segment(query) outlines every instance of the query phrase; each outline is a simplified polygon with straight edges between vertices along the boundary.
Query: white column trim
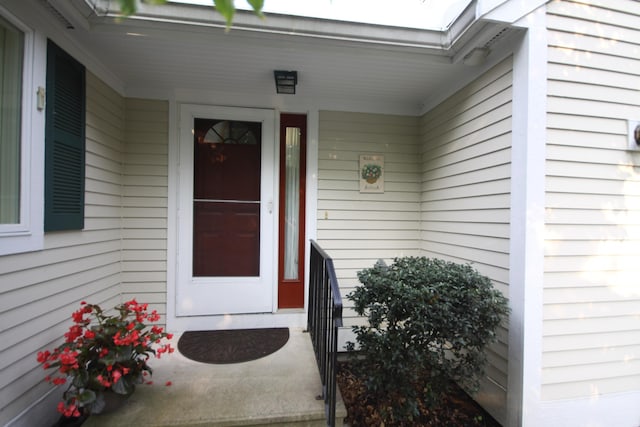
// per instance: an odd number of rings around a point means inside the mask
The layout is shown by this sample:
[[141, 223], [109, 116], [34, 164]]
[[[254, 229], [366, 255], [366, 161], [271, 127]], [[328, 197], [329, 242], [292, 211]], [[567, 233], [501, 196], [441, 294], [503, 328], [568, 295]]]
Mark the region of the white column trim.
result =
[[168, 179], [167, 224], [167, 277], [166, 322], [167, 331], [183, 331], [177, 326], [176, 307], [176, 282], [178, 255], [178, 189], [180, 184], [179, 169], [179, 133], [177, 105], [176, 98], [172, 96], [169, 100], [168, 149]]
[[546, 122], [547, 65], [547, 50], [545, 18], [545, 8], [541, 8], [525, 18], [528, 30], [514, 54], [513, 75], [513, 94], [511, 188], [510, 283], [509, 295], [511, 310], [509, 329], [509, 360], [507, 414], [507, 426], [541, 426], [538, 422], [541, 400], [542, 337], [543, 319], [542, 315], [544, 272], [544, 205]]

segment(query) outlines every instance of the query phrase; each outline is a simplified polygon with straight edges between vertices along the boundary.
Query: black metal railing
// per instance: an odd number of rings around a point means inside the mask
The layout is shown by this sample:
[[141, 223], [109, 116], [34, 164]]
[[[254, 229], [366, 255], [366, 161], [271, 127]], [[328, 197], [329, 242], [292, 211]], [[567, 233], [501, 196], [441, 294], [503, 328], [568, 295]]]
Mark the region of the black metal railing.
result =
[[323, 390], [322, 397], [325, 402], [325, 409], [327, 420], [327, 425], [333, 427], [336, 423], [336, 401], [337, 397], [336, 384], [336, 375], [338, 346], [338, 331], [342, 324], [342, 300], [332, 260], [315, 241], [311, 240], [309, 297], [307, 330], [309, 331], [320, 372]]

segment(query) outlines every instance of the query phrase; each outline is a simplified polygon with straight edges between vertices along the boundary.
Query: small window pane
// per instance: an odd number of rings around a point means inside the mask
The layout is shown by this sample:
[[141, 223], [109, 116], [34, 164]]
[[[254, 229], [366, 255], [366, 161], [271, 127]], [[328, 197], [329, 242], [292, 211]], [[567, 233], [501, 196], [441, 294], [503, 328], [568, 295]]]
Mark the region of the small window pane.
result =
[[14, 26], [0, 17], [0, 157], [0, 224], [15, 224], [20, 222], [20, 163], [22, 73], [24, 45], [24, 34]]
[[300, 233], [298, 220], [299, 218], [300, 194], [300, 128], [286, 127], [286, 155], [285, 194], [285, 210], [284, 247], [285, 251], [284, 266], [284, 280], [298, 280], [298, 275], [299, 233]]

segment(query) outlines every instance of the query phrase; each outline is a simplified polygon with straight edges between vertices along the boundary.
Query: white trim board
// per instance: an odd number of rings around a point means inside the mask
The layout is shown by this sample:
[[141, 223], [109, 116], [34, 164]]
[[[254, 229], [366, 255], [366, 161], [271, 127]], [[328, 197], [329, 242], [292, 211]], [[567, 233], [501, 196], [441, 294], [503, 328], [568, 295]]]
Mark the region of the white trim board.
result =
[[507, 400], [507, 425], [534, 427], [552, 424], [539, 424], [532, 421], [539, 412], [541, 387], [542, 345], [542, 308], [543, 298], [542, 287], [544, 272], [544, 249], [545, 145], [538, 142], [546, 140], [546, 69], [535, 64], [546, 64], [547, 46], [544, 10], [539, 10], [530, 16], [528, 31], [514, 55], [513, 76], [513, 107], [511, 175], [511, 207], [509, 300], [512, 312], [509, 318], [509, 358]]

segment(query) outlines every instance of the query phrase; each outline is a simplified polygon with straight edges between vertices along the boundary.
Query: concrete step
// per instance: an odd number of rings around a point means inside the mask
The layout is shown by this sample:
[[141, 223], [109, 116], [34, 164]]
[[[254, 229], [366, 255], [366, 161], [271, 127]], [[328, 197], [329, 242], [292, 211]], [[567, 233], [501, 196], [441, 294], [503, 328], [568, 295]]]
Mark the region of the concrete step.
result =
[[[316, 399], [322, 389], [319, 375], [309, 336], [301, 330], [291, 330], [289, 340], [285, 346], [275, 353], [254, 361], [236, 364], [220, 365], [207, 364], [191, 361], [177, 352], [151, 361], [150, 365], [153, 369], [153, 385], [140, 385], [124, 405], [114, 413], [91, 416], [82, 427], [143, 426], [153, 427], [168, 426], [259, 426], [264, 425], [293, 426], [326, 426], [324, 402]], [[336, 418], [340, 426], [347, 412], [340, 397]], [[178, 337], [174, 336], [173, 341], [176, 348]], [[166, 386], [167, 381], [171, 381], [171, 386]]]

